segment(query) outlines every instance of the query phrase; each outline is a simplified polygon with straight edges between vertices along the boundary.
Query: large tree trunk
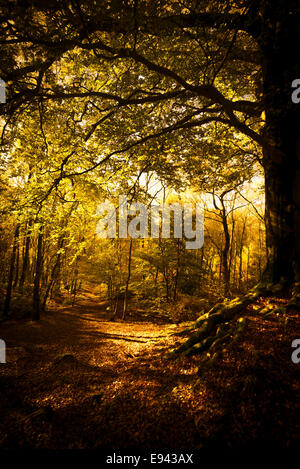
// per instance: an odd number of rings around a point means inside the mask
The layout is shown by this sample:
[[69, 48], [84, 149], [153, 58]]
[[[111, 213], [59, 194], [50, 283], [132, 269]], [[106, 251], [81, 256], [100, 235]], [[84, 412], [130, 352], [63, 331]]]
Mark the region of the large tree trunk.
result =
[[[266, 205], [265, 212], [267, 255], [267, 264], [263, 280], [272, 284], [281, 283], [286, 286], [294, 285], [295, 293], [300, 293], [300, 104], [293, 103], [291, 98], [293, 90], [291, 86], [293, 81], [300, 78], [300, 50], [298, 46], [300, 33], [300, 15], [299, 2], [294, 0], [260, 0], [260, 11], [256, 13], [262, 28], [257, 38], [263, 54], [263, 93], [266, 121], [264, 131], [266, 142], [263, 149], [263, 162], [265, 173], [265, 183]], [[196, 321], [197, 332], [179, 348], [175, 352], [189, 354], [201, 352], [208, 349], [218, 338], [218, 333], [215, 335], [216, 324], [221, 324], [232, 319], [243, 310], [245, 306], [262, 294], [263, 290], [258, 286], [249, 293], [228, 304], [218, 304], [206, 315]], [[273, 290], [265, 288], [265, 295]]]
[[[265, 173], [266, 207], [266, 236], [268, 260], [265, 275], [265, 280], [275, 283], [283, 279], [288, 285], [300, 281], [300, 104], [293, 103], [291, 97], [293, 90], [291, 86], [293, 80], [300, 77], [299, 21], [299, 16], [289, 7], [289, 2], [267, 0], [262, 2], [264, 22], [261, 37], [259, 41], [264, 55], [263, 72], [263, 80], [266, 115], [265, 137], [274, 147], [274, 151], [267, 145], [263, 150], [263, 160]], [[290, 2], [291, 7], [294, 2]]]

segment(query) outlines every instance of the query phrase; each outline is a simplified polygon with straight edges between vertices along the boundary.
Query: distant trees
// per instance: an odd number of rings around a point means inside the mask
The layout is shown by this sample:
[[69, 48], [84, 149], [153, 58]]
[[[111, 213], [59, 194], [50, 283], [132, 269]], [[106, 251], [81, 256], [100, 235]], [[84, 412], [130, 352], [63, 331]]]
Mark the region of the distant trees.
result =
[[[169, 303], [179, 301], [182, 295], [217, 298], [238, 292], [255, 283], [262, 273], [265, 261], [265, 251], [263, 245], [264, 229], [256, 206], [250, 199], [260, 194], [252, 188], [252, 194], [246, 182], [259, 175], [259, 170], [253, 166], [253, 156], [246, 155], [251, 164], [245, 164], [245, 160], [232, 162], [225, 156], [234, 149], [227, 143], [210, 165], [210, 170], [214, 169], [214, 178], [206, 166], [208, 158], [194, 153], [197, 137], [190, 138], [190, 165], [180, 165], [180, 157], [169, 148], [167, 160], [155, 161], [152, 166], [144, 156], [137, 153], [138, 160], [116, 168], [117, 161], [110, 159], [102, 166], [77, 176], [64, 177], [64, 165], [72, 159], [74, 150], [70, 150], [70, 141], [73, 130], [62, 116], [57, 119], [66, 132], [62, 135], [54, 132], [54, 115], [51, 108], [47, 111], [28, 116], [16, 132], [17, 142], [5, 167], [7, 192], [3, 198], [1, 259], [3, 264], [2, 287], [4, 300], [2, 317], [8, 317], [12, 298], [14, 305], [31, 296], [31, 318], [37, 321], [50, 299], [65, 295], [72, 304], [80, 288], [100, 288], [102, 297], [107, 299], [114, 314], [122, 312], [125, 319], [129, 310], [130, 296]], [[142, 201], [150, 205], [153, 201], [170, 203], [203, 201], [205, 208], [205, 242], [201, 250], [186, 250], [184, 237], [175, 239], [172, 218], [170, 228], [170, 238], [146, 239], [101, 239], [96, 236], [97, 206], [107, 198], [117, 203], [119, 193], [127, 193], [129, 202]], [[89, 156], [82, 154], [82, 160], [73, 160], [73, 166], [85, 164]], [[172, 172], [169, 171], [168, 157], [173, 158]], [[223, 166], [222, 178], [218, 170], [219, 164]], [[57, 148], [64, 156], [57, 155]], [[37, 123], [39, 129], [34, 132]]]

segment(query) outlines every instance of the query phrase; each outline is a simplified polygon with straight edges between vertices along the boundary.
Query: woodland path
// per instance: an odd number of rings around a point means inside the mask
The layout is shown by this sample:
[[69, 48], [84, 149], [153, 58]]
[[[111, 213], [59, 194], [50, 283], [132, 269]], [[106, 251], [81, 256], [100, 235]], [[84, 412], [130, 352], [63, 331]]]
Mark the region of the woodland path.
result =
[[158, 324], [129, 317], [127, 321], [108, 321], [104, 306], [91, 297], [80, 301], [74, 306], [53, 305], [39, 322], [12, 320], [0, 325], [0, 336], [7, 342], [7, 365], [0, 365], [0, 448], [116, 448], [137, 447], [142, 448], [195, 449], [218, 444], [227, 438], [226, 445], [238, 446], [252, 440], [266, 438], [288, 445], [300, 434], [296, 403], [299, 390], [298, 369], [290, 362], [290, 344], [299, 324], [298, 316], [291, 316], [287, 330], [277, 319], [262, 319], [249, 309], [249, 329], [242, 341], [233, 343], [225, 350], [218, 366], [204, 377], [198, 377], [199, 357], [169, 360], [165, 354], [181, 340], [170, 334], [184, 327], [171, 324]]
[[[187, 414], [184, 402], [173, 402], [169, 395], [180, 381], [188, 382], [193, 380], [196, 368], [179, 369], [175, 363], [166, 366], [162, 354], [175, 344], [175, 339], [169, 335], [179, 327], [171, 324], [156, 324], [146, 321], [108, 321], [106, 309], [94, 299], [79, 301], [74, 307], [56, 305], [43, 315], [39, 323], [13, 321], [4, 325], [1, 333], [7, 344], [7, 364], [0, 369], [0, 379], [6, 407], [1, 413], [0, 435], [3, 430], [2, 442], [6, 447], [18, 440], [18, 446], [52, 447], [87, 447], [112, 446], [116, 443], [123, 446], [135, 446], [149, 440], [151, 445], [159, 444], [163, 435], [164, 441], [173, 446], [181, 442], [189, 446], [195, 444], [186, 433], [185, 426], [194, 422], [192, 416]], [[170, 435], [170, 423], [176, 426], [176, 432]], [[38, 409], [43, 411], [40, 415]]]

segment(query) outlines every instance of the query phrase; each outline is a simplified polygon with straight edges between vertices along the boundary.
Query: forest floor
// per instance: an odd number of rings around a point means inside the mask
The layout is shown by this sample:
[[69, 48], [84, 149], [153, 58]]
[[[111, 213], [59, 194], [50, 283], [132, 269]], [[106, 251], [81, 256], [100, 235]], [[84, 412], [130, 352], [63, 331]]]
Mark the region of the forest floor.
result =
[[197, 356], [190, 358], [170, 359], [166, 353], [186, 338], [171, 335], [187, 326], [146, 319], [140, 315], [129, 316], [127, 320], [109, 321], [103, 304], [91, 295], [72, 306], [53, 304], [38, 322], [22, 320], [10, 320], [0, 325], [0, 336], [7, 343], [7, 364], [0, 364], [0, 448], [50, 448], [55, 449], [78, 448], [144, 448], [192, 449], [212, 447], [217, 444], [235, 448], [260, 443], [275, 443], [285, 447], [294, 446], [300, 438], [299, 371], [300, 364], [294, 364], [291, 359], [293, 339], [300, 338], [300, 319], [295, 311], [290, 311], [284, 319], [277, 315], [261, 316], [258, 308], [273, 300], [283, 305], [285, 300], [271, 299], [260, 299], [244, 311], [249, 323], [242, 336], [224, 346], [219, 362], [202, 375], [197, 374], [201, 358]]

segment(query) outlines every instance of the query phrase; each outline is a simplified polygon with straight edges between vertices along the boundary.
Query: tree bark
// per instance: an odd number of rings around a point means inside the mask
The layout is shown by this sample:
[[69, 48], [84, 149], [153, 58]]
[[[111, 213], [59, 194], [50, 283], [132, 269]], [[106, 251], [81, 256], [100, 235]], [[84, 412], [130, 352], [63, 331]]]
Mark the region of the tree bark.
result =
[[36, 264], [34, 281], [33, 296], [33, 311], [32, 320], [40, 320], [40, 282], [42, 271], [42, 250], [43, 236], [42, 227], [40, 227], [39, 230], [37, 243], [37, 247]]
[[16, 226], [14, 235], [12, 252], [10, 264], [9, 275], [7, 287], [5, 300], [2, 314], [2, 318], [5, 319], [7, 318], [9, 312], [11, 299], [11, 295], [13, 286], [13, 282], [15, 266], [15, 261], [17, 248], [19, 237], [19, 233], [20, 227], [19, 222]]
[[238, 287], [239, 291], [240, 291], [242, 287], [242, 283], [243, 265], [243, 254], [244, 242], [244, 238], [246, 226], [246, 217], [243, 221], [243, 226], [241, 234], [240, 242], [239, 257], [239, 270]]
[[227, 216], [223, 195], [220, 196], [220, 201], [222, 206], [222, 210], [220, 212], [223, 227], [224, 237], [224, 245], [221, 256], [222, 262], [222, 270], [224, 286], [224, 297], [228, 296], [230, 289], [230, 272], [229, 263], [230, 241], [230, 236], [229, 232]]
[[[15, 263], [15, 269], [13, 287], [14, 288], [16, 287], [18, 283], [19, 273], [19, 260], [20, 256], [19, 249], [19, 242], [17, 242], [16, 246]], [[19, 239], [19, 236], [18, 237]]]
[[[270, 148], [263, 148], [263, 161], [265, 173], [266, 206], [265, 211], [267, 252], [268, 258], [264, 279], [270, 283], [284, 282], [288, 285], [300, 282], [300, 134], [300, 104], [293, 103], [291, 98], [292, 90], [291, 85], [293, 80], [300, 77], [300, 48], [295, 46], [299, 41], [299, 16], [290, 14], [286, 2], [282, 0], [275, 3], [270, 0], [262, 2], [264, 18], [264, 29], [261, 36], [260, 43], [264, 55], [263, 64], [263, 81], [266, 115], [265, 136], [274, 147], [274, 152]], [[293, 57], [287, 52], [293, 50]]]
[[33, 221], [29, 219], [27, 227], [27, 231], [25, 241], [25, 246], [23, 260], [22, 269], [19, 282], [19, 289], [21, 293], [22, 293], [26, 276], [28, 270], [29, 262], [29, 250], [30, 246], [31, 232]]
[[57, 248], [58, 249], [58, 253], [56, 259], [56, 260], [53, 266], [50, 277], [44, 296], [42, 304], [42, 311], [45, 311], [47, 301], [50, 293], [54, 285], [57, 278], [58, 272], [60, 267], [61, 259], [61, 250], [63, 247], [64, 240], [64, 236], [62, 236], [59, 240]]
[[129, 250], [128, 257], [128, 270], [125, 288], [124, 301], [123, 310], [123, 314], [122, 319], [126, 319], [125, 318], [127, 314], [128, 304], [128, 296], [129, 284], [131, 276], [131, 265], [132, 253], [132, 249], [133, 241], [131, 237], [130, 240]]

